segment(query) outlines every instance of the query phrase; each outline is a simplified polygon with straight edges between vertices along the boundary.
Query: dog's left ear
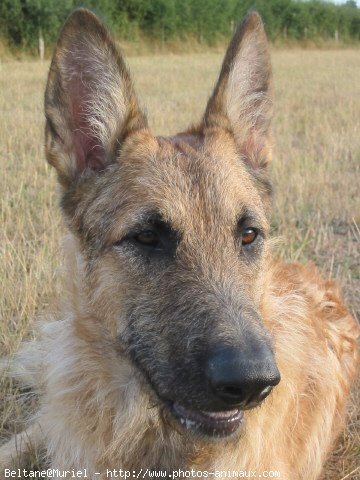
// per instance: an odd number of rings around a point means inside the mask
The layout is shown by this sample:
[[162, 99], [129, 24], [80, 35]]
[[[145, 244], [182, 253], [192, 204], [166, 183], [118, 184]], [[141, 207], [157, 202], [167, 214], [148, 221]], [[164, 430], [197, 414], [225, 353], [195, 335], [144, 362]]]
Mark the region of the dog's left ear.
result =
[[45, 96], [46, 133], [46, 153], [48, 161], [56, 168], [61, 184], [67, 189], [85, 170], [100, 171], [115, 160], [117, 152], [127, 136], [136, 131], [147, 127], [146, 119], [139, 106], [128, 71], [122, 57], [108, 31], [93, 13], [84, 9], [77, 9], [67, 20], [60, 34], [50, 68]]
[[258, 13], [250, 12], [238, 28], [228, 48], [216, 86], [207, 106], [204, 118], [203, 128], [219, 127], [231, 132], [235, 139], [239, 152], [247, 163], [256, 170], [265, 168], [271, 160], [271, 142], [269, 128], [272, 115], [271, 74], [271, 68], [268, 44], [262, 20]]

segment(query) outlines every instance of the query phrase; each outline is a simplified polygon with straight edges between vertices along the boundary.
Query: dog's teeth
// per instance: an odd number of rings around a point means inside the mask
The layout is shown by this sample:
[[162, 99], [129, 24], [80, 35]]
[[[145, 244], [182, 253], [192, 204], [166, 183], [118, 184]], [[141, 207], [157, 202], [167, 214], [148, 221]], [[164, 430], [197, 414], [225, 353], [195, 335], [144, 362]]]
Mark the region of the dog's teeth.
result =
[[196, 422], [189, 419], [186, 419], [185, 421], [185, 425], [187, 429], [191, 429], [192, 427], [196, 426]]

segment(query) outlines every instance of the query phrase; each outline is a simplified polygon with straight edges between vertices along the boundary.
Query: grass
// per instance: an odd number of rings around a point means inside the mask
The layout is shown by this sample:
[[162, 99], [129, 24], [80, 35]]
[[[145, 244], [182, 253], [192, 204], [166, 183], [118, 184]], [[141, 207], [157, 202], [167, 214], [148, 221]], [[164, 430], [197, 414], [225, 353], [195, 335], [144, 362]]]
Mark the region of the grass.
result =
[[[347, 304], [355, 316], [360, 314], [360, 207], [359, 202], [360, 146], [360, 69], [359, 52], [354, 50], [322, 51], [283, 50], [273, 52], [276, 104], [274, 124], [275, 155], [272, 170], [275, 192], [273, 221], [274, 233], [280, 237], [279, 255], [288, 260], [314, 261], [326, 276], [336, 277], [343, 286]], [[0, 202], [1, 225], [1, 271], [2, 297], [0, 303], [0, 353], [7, 354], [17, 349], [22, 338], [30, 336], [35, 319], [55, 308], [59, 246], [63, 231], [57, 204], [54, 172], [45, 162], [43, 150], [43, 94], [48, 64], [35, 61], [11, 62], [0, 64], [0, 148], [1, 166], [0, 187], [2, 194]], [[130, 64], [142, 102], [147, 106], [153, 132], [166, 134], [186, 128], [189, 123], [200, 118], [220, 66], [221, 56], [215, 52], [189, 55], [168, 55], [132, 57]], [[354, 390], [348, 426], [327, 466], [324, 479], [334, 480], [359, 478], [360, 450], [360, 418], [359, 403], [360, 384]], [[21, 401], [21, 396], [16, 387], [4, 379], [0, 393], [0, 438], [21, 427], [21, 418], [28, 405]]]

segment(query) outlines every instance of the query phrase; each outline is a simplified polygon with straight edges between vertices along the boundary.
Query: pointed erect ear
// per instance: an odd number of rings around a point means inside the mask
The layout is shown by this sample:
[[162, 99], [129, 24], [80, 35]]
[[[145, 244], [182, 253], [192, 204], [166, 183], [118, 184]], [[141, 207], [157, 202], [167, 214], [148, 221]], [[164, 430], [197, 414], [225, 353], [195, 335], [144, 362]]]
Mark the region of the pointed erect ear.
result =
[[79, 8], [68, 18], [58, 40], [50, 68], [45, 96], [46, 133], [46, 153], [48, 161], [57, 169], [60, 181], [64, 186], [69, 186], [85, 169], [102, 170], [113, 161], [125, 137], [132, 132], [147, 127], [146, 119], [139, 107], [128, 71], [121, 56], [108, 32], [92, 12]]
[[252, 167], [256, 169], [265, 167], [271, 160], [271, 143], [269, 130], [272, 113], [271, 88], [271, 68], [268, 44], [261, 17], [255, 12], [250, 12], [238, 28], [228, 48], [215, 89], [208, 103], [204, 118], [204, 127], [219, 127], [230, 131], [234, 137], [239, 151], [244, 158]]

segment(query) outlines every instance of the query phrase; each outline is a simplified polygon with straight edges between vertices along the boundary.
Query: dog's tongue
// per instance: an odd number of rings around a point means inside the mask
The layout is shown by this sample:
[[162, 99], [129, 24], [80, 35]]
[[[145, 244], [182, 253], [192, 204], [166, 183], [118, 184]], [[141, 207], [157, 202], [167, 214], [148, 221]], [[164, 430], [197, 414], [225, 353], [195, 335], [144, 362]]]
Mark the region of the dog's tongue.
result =
[[239, 409], [235, 409], [224, 411], [212, 412], [210, 411], [190, 410], [181, 405], [174, 403], [174, 408], [176, 412], [182, 416], [196, 420], [206, 419], [211, 419], [215, 421], [224, 421], [232, 419], [239, 415], [240, 412]]

